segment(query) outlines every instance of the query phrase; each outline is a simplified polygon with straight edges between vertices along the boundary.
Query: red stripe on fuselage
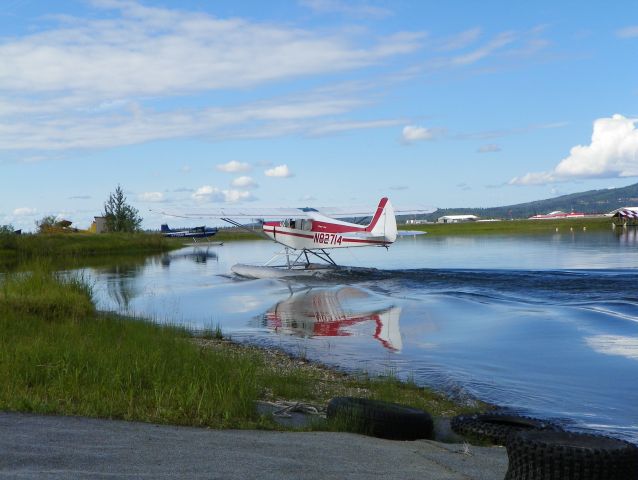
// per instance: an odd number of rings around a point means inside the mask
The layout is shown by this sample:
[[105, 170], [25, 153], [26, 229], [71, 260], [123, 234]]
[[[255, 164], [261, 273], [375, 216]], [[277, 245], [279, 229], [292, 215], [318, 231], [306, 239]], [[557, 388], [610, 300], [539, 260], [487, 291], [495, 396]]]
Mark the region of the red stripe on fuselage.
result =
[[265, 234], [266, 233], [272, 233], [276, 235], [286, 235], [304, 238], [312, 239], [313, 235], [304, 234], [286, 231], [278, 230], [274, 228], [272, 230], [268, 230], [264, 229]]
[[321, 233], [343, 233], [352, 232], [365, 231], [365, 227], [361, 227], [361, 228], [343, 225], [333, 224], [325, 222], [316, 221], [312, 221], [312, 227], [311, 231]]
[[[275, 235], [285, 235], [292, 236], [309, 239], [313, 239], [315, 237], [313, 235], [303, 234], [294, 232], [284, 231], [273, 228], [272, 230], [264, 229], [264, 233], [271, 233]], [[389, 242], [376, 240], [356, 239], [343, 237], [343, 242], [352, 243], [364, 243], [371, 244], [386, 245], [390, 244]], [[327, 231], [323, 233], [328, 233]]]

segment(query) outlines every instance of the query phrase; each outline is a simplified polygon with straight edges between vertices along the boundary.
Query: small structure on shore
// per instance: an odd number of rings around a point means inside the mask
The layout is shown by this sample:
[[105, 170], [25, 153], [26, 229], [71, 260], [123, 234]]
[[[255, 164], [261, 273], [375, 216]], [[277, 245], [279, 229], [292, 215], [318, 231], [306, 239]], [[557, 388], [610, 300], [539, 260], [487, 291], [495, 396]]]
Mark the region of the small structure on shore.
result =
[[564, 219], [577, 218], [581, 218], [585, 217], [585, 214], [581, 212], [574, 212], [566, 213], [562, 211], [554, 211], [547, 214], [540, 214], [529, 217], [530, 220], [547, 219]]
[[103, 216], [96, 216], [95, 215], [94, 220], [89, 228], [89, 232], [94, 233], [106, 233], [108, 230], [106, 224], [106, 218]]
[[632, 226], [633, 227], [638, 226], [638, 207], [624, 207], [613, 211], [608, 215], [612, 216], [612, 221], [615, 226], [624, 226], [622, 227]]
[[457, 223], [472, 222], [477, 221], [479, 217], [475, 215], [445, 215], [437, 219], [437, 223]]

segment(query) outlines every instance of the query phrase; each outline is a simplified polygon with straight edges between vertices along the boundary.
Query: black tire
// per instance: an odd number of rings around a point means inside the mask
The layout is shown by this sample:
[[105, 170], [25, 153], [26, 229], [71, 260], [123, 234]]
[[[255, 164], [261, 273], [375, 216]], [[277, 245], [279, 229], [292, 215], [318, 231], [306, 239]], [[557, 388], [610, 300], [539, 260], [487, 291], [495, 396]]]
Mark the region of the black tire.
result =
[[638, 447], [628, 442], [603, 436], [566, 432], [536, 431], [518, 432], [510, 436], [507, 443], [507, 449], [509, 464], [505, 480], [635, 480], [638, 476]]
[[498, 445], [505, 445], [509, 435], [520, 431], [541, 430], [560, 431], [560, 427], [542, 420], [523, 416], [494, 413], [487, 413], [485, 414], [463, 415], [455, 417], [451, 420], [451, 427], [453, 431], [460, 435], [483, 440], [487, 440]]
[[342, 422], [347, 430], [386, 439], [400, 440], [434, 439], [434, 425], [432, 417], [425, 411], [397, 404], [361, 398], [347, 397], [337, 397], [330, 400], [327, 409], [327, 419], [336, 419]]

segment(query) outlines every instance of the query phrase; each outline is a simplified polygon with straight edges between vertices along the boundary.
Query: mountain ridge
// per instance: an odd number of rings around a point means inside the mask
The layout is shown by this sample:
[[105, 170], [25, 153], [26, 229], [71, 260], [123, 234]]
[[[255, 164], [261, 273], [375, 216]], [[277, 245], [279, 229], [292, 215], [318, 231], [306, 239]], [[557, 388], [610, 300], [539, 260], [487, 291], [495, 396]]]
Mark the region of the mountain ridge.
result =
[[638, 205], [638, 183], [623, 187], [593, 190], [564, 195], [558, 197], [498, 207], [476, 208], [443, 208], [422, 217], [428, 220], [435, 220], [439, 217], [446, 215], [456, 215], [460, 214], [477, 215], [483, 219], [492, 218], [513, 219], [528, 218], [534, 215], [543, 214], [558, 210], [566, 212], [581, 212], [587, 214], [604, 214], [621, 207]]

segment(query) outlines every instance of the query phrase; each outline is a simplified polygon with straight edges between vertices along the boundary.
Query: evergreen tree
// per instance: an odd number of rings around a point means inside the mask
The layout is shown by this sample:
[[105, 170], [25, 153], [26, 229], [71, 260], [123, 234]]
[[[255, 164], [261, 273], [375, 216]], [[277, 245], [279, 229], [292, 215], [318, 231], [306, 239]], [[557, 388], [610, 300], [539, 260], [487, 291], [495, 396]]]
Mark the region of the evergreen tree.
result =
[[103, 215], [105, 218], [107, 230], [111, 232], [134, 232], [139, 230], [142, 220], [137, 209], [128, 204], [122, 188], [119, 184], [115, 191], [109, 195], [109, 198], [104, 205], [104, 211]]

